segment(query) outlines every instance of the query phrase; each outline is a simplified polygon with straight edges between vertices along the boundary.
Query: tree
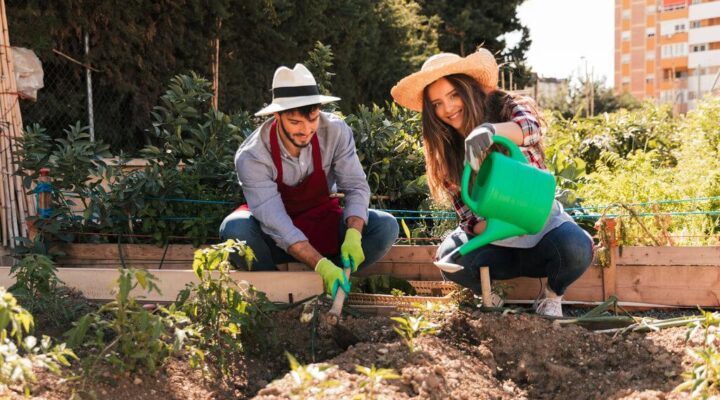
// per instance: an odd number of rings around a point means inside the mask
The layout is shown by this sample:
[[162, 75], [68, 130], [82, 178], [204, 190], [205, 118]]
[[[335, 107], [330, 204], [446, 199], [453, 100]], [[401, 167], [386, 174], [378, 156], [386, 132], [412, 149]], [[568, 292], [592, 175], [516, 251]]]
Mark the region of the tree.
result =
[[[381, 103], [389, 97], [389, 89], [399, 79], [418, 68], [422, 61], [437, 50], [437, 18], [425, 18], [415, 0], [212, 0], [161, 0], [153, 2], [136, 2], [73, 0], [59, 0], [55, 2], [8, 0], [8, 16], [13, 44], [34, 49], [43, 62], [46, 86], [40, 93], [37, 103], [20, 103], [27, 122], [38, 122], [49, 128], [51, 136], [61, 136], [63, 129], [77, 121], [87, 122], [87, 106], [84, 67], [56, 54], [54, 49], [92, 67], [96, 135], [116, 149], [137, 150], [149, 140], [150, 112], [165, 86], [175, 74], [193, 72], [211, 78], [215, 39], [220, 39], [220, 108], [231, 112], [256, 110], [271, 100], [270, 89], [274, 70], [280, 65], [292, 65], [303, 61], [318, 41], [332, 48], [336, 58], [331, 72], [337, 74], [331, 91], [343, 99], [339, 106], [348, 113], [358, 104], [375, 102]], [[89, 39], [89, 53], [85, 55], [84, 40], [86, 33]]]
[[[449, 0], [445, 1], [419, 0], [424, 15], [429, 16], [438, 16], [442, 21], [439, 32], [439, 46], [442, 51], [457, 53], [463, 56], [473, 52], [477, 46], [481, 45], [497, 55], [500, 63], [514, 63], [515, 67], [507, 71], [512, 71], [514, 81], [520, 89], [530, 83], [531, 72], [524, 64], [525, 54], [531, 43], [528, 29], [522, 25], [517, 17], [517, 7], [525, 0]], [[521, 31], [521, 38], [517, 45], [507, 49], [504, 34], [514, 31]]]

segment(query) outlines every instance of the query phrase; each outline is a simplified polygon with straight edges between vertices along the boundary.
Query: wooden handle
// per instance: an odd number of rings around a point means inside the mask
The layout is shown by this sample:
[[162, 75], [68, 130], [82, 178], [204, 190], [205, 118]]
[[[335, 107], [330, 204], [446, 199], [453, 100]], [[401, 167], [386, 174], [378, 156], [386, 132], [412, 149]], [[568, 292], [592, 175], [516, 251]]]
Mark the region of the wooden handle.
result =
[[482, 302], [484, 307], [492, 307], [491, 288], [489, 268], [488, 266], [481, 266], [480, 269], [480, 277]]
[[[328, 322], [332, 325], [337, 324], [340, 318], [341, 312], [342, 314], [342, 309], [346, 295], [345, 291], [339, 287], [336, 296], [332, 305], [328, 313]], [[346, 278], [349, 282], [350, 272], [350, 268], [343, 268]]]

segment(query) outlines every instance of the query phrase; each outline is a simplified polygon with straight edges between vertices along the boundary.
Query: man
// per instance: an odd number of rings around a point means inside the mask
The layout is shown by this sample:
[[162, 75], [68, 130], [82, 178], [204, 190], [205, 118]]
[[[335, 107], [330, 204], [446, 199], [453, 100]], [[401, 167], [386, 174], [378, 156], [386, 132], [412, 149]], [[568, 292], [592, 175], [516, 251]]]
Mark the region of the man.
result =
[[[220, 228], [221, 238], [244, 240], [257, 256], [251, 266], [239, 257], [232, 258], [236, 265], [251, 270], [276, 270], [276, 264], [297, 260], [309, 266], [322, 276], [326, 291], [334, 297], [339, 287], [349, 294], [350, 285], [341, 266], [355, 271], [377, 261], [387, 252], [398, 236], [398, 226], [394, 217], [387, 213], [368, 209], [370, 193], [366, 178], [356, 152], [352, 131], [343, 120], [334, 115], [320, 111], [320, 105], [338, 101], [337, 97], [320, 95], [315, 79], [303, 64], [296, 64], [294, 68], [281, 67], [276, 70], [272, 84], [273, 102], [254, 115], [259, 116], [272, 115], [239, 148], [235, 157], [236, 172], [247, 203], [225, 218]], [[345, 209], [340, 208], [338, 198], [329, 196], [336, 189], [344, 193]]]

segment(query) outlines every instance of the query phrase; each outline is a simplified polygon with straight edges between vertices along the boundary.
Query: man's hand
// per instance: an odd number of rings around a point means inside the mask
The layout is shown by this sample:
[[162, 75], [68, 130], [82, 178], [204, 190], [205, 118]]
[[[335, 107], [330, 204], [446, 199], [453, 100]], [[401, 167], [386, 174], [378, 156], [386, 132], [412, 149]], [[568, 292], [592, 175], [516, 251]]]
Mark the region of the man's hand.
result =
[[322, 258], [315, 267], [315, 271], [323, 278], [326, 293], [331, 294], [332, 298], [334, 299], [337, 293], [338, 287], [340, 287], [348, 294], [350, 293], [351, 285], [349, 281], [348, 281], [342, 268], [338, 267], [332, 262], [326, 258]]
[[356, 229], [350, 228], [346, 230], [345, 239], [341, 247], [341, 257], [344, 268], [351, 268], [351, 272], [356, 272], [358, 267], [365, 259], [364, 253], [361, 244], [361, 233]]
[[465, 140], [465, 162], [470, 163], [471, 167], [474, 171], [478, 171], [480, 167], [480, 162], [484, 159], [487, 154], [487, 152], [493, 143], [492, 137], [495, 133], [495, 130], [492, 124], [488, 123], [484, 123], [472, 130]]

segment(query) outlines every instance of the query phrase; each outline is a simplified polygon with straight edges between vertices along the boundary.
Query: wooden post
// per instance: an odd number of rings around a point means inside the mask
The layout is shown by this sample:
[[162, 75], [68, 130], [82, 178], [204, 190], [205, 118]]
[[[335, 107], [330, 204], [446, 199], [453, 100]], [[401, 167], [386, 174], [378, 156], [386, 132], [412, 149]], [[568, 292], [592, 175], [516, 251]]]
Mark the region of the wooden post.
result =
[[605, 225], [609, 241], [609, 257], [610, 259], [607, 267], [602, 269], [603, 297], [606, 301], [611, 296], [617, 295], [617, 261], [619, 257], [618, 247], [616, 237], [616, 221], [612, 218], [607, 218]]
[[493, 307], [491, 291], [491, 286], [489, 268], [488, 266], [481, 266], [480, 268], [481, 292], [483, 307]]
[[216, 36], [213, 40], [213, 52], [212, 73], [213, 77], [212, 84], [212, 89], [213, 93], [212, 100], [212, 105], [216, 110], [218, 109], [219, 87], [219, 75], [220, 53], [220, 31], [222, 24], [222, 20], [219, 18], [217, 18], [216, 23]]

